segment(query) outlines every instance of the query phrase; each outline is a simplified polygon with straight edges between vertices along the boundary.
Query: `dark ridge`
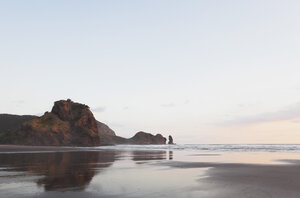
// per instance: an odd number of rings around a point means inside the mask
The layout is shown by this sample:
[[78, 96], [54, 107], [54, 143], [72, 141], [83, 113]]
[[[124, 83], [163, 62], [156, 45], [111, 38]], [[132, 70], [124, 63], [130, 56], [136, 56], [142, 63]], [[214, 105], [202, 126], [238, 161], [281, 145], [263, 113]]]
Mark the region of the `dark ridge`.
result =
[[38, 117], [39, 116], [27, 115], [20, 115], [4, 114], [0, 114], [0, 131], [2, 132], [7, 131], [11, 131], [20, 128], [23, 123], [27, 121], [29, 121], [33, 119]]

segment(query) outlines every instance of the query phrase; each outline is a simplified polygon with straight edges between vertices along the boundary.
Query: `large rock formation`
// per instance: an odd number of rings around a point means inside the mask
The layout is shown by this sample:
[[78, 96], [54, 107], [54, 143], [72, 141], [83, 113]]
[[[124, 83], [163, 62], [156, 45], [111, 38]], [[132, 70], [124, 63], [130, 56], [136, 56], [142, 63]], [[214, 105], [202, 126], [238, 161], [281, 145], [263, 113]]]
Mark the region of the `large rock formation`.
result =
[[6, 119], [10, 120], [10, 124], [2, 125], [0, 128], [0, 144], [18, 144], [25, 145], [48, 146], [94, 146], [103, 145], [126, 144], [166, 144], [166, 139], [161, 134], [153, 135], [149, 133], [139, 132], [131, 138], [127, 139], [122, 137], [116, 136], [115, 132], [106, 125], [96, 120], [87, 105], [76, 103], [69, 99], [67, 100], [61, 100], [55, 102], [51, 112], [46, 112], [42, 117], [30, 116], [23, 117], [4, 114], [0, 119], [0, 123], [4, 123]]
[[33, 145], [41, 145], [64, 146], [92, 146], [100, 144], [100, 140], [98, 132], [97, 123], [92, 113], [87, 105], [76, 103], [70, 100], [61, 100], [56, 102], [55, 102], [51, 112], [47, 112], [42, 116], [23, 123], [19, 129], [9, 133], [9, 139], [10, 143], [14, 144]]

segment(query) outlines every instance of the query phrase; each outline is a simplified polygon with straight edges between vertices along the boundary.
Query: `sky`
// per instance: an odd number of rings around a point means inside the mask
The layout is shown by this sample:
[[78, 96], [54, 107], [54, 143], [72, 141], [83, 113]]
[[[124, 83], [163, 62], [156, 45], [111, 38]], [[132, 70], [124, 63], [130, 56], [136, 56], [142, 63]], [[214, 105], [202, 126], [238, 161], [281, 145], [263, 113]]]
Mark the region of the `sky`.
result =
[[87, 0], [35, 0], [0, 0], [0, 113], [41, 115], [46, 111], [50, 111], [55, 101], [69, 98], [74, 101], [89, 105], [96, 119], [107, 124], [120, 136], [130, 137], [139, 131], [172, 135], [176, 143], [300, 143], [300, 11], [300, 1], [256, 0], [221, 0], [201, 1], [151, 0], [147, 1]]

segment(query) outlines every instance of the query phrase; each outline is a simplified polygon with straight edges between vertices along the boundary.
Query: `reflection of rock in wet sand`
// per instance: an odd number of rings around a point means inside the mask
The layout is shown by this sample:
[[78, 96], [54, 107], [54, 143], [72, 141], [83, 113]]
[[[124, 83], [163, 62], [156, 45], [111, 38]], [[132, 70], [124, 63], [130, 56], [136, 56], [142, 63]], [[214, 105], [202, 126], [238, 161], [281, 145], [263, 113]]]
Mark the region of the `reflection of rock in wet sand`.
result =
[[173, 151], [169, 151], [169, 160], [173, 160]]
[[21, 171], [28, 172], [39, 175], [45, 176], [37, 181], [38, 185], [44, 186], [45, 190], [66, 190], [72, 188], [72, 190], [83, 190], [90, 182], [95, 174], [100, 172], [102, 167], [103, 168], [109, 167], [115, 160], [115, 152], [111, 151], [99, 152], [68, 152], [46, 153], [28, 153], [8, 154], [10, 155], [2, 154], [0, 156], [0, 167], [14, 167], [10, 170], [15, 171]]
[[167, 158], [167, 151], [158, 150], [156, 151], [151, 150], [147, 151], [143, 150], [136, 150], [132, 152], [132, 160], [135, 161], [139, 161], [156, 160], [166, 160]]

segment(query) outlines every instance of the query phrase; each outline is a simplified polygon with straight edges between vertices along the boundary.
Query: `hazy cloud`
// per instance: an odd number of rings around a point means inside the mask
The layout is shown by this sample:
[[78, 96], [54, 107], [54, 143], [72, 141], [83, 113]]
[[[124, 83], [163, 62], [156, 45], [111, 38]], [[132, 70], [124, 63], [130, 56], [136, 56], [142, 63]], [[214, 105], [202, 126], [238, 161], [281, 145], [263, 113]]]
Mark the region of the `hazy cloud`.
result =
[[258, 103], [241, 103], [237, 105], [239, 106], [237, 107], [242, 108], [250, 108], [256, 105]]
[[300, 117], [300, 102], [298, 102], [298, 103], [288, 106], [280, 110], [272, 112], [268, 112], [262, 113], [256, 115], [239, 117], [234, 118], [230, 120], [218, 123], [217, 124], [217, 125], [224, 126], [230, 126], [237, 125], [250, 124], [257, 123], [274, 121], [287, 120], [298, 118]]
[[19, 104], [24, 104], [25, 102], [25, 100], [16, 100], [12, 102]]
[[187, 98], [186, 100], [175, 104], [175, 103], [172, 102], [159, 105], [162, 107], [167, 108], [178, 106], [185, 105], [186, 105], [190, 103], [190, 102]]
[[161, 104], [161, 107], [167, 107], [167, 108], [171, 107], [175, 107], [176, 105], [173, 103], [168, 103], [166, 104]]
[[93, 111], [91, 112], [104, 112], [106, 109], [106, 107], [98, 107], [90, 109]]
[[11, 102], [17, 107], [20, 107], [25, 105], [26, 103], [26, 101], [24, 100], [15, 100]]
[[188, 99], [184, 101], [176, 104], [172, 102], [159, 105], [162, 107], [167, 108], [178, 106], [185, 105], [186, 105], [190, 103], [190, 102]]

